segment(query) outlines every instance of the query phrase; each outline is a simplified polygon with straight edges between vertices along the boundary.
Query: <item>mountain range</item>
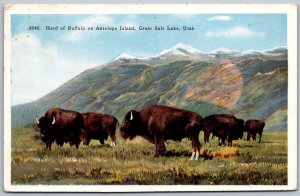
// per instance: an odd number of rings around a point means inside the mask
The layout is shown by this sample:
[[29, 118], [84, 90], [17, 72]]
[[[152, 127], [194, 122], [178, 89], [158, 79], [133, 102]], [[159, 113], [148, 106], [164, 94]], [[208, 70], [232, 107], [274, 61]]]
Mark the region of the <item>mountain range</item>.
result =
[[34, 102], [18, 105], [12, 107], [12, 126], [16, 127], [34, 123], [35, 116], [42, 116], [49, 108], [58, 107], [74, 110], [81, 112], [93, 111], [115, 115], [121, 121], [126, 112], [132, 109], [138, 110], [154, 104], [174, 106], [197, 112], [202, 116], [218, 113], [229, 113], [246, 120], [252, 118], [265, 120], [266, 124], [265, 131], [287, 131], [287, 56], [288, 52], [286, 46], [263, 51], [249, 50], [245, 52], [236, 51], [225, 48], [220, 48], [210, 52], [204, 52], [181, 43], [154, 56], [148, 57], [138, 57], [124, 53], [104, 64], [84, 71], [55, 90]]

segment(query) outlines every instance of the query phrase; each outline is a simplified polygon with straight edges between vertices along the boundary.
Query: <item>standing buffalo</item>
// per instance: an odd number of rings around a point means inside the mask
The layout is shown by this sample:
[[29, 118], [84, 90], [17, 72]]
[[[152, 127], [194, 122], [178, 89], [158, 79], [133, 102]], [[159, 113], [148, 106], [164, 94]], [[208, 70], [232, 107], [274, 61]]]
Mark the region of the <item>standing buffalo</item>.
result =
[[261, 141], [262, 134], [265, 124], [263, 121], [259, 120], [250, 119], [246, 121], [245, 126], [245, 130], [247, 133], [247, 141], [251, 140], [250, 139], [251, 136], [254, 142], [256, 139], [256, 134], [258, 133], [260, 137], [259, 140], [259, 144]]
[[[237, 119], [235, 116], [226, 114], [216, 114], [214, 115], [206, 116], [204, 119], [204, 129], [203, 127], [204, 135], [204, 139], [205, 143], [209, 142], [209, 137], [211, 133], [215, 136], [220, 137], [218, 138], [222, 141], [223, 145], [225, 144], [225, 140], [228, 139], [228, 146], [232, 146], [232, 140], [242, 139], [243, 135], [243, 130], [244, 120], [240, 119]], [[221, 145], [220, 141], [219, 140], [219, 145]]]
[[114, 117], [109, 115], [96, 113], [88, 112], [90, 113], [85, 113], [83, 114], [84, 122], [83, 128], [81, 134], [81, 139], [84, 145], [89, 145], [91, 139], [95, 139], [99, 140], [101, 144], [104, 144], [104, 140], [108, 138], [108, 134], [109, 135], [112, 141], [110, 146], [115, 146], [116, 144], [116, 138], [115, 133], [116, 129], [118, 126], [118, 120]]
[[120, 130], [122, 137], [126, 139], [132, 139], [136, 136], [141, 136], [145, 139], [152, 143], [156, 145], [156, 150], [155, 157], [165, 154], [166, 150], [164, 142], [169, 139], [171, 140], [180, 141], [185, 137], [189, 138], [192, 142], [193, 152], [191, 157], [191, 161], [195, 155], [195, 160], [197, 160], [199, 156], [201, 146], [198, 137], [200, 131], [202, 127], [203, 120], [201, 116], [196, 113], [172, 107], [164, 106], [153, 105], [146, 108], [140, 111], [131, 110], [127, 114], [123, 120]]
[[47, 111], [44, 116], [39, 119], [39, 121], [36, 117], [36, 122], [38, 127], [40, 131], [40, 136], [42, 141], [46, 143], [46, 148], [51, 151], [51, 146], [54, 141], [61, 147], [65, 142], [69, 142], [70, 146], [75, 145], [78, 149], [80, 142], [80, 132], [83, 125], [83, 118], [81, 114], [77, 112], [58, 108], [54, 108]]

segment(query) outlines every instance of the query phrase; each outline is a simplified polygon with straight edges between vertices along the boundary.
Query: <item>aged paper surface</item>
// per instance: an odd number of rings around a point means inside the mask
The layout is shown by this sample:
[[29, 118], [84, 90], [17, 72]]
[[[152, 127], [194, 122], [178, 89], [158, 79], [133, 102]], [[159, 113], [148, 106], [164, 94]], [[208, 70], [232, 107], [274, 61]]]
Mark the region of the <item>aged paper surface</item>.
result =
[[127, 4], [107, 5], [33, 5], [5, 5], [4, 38], [5, 42], [4, 63], [5, 80], [4, 121], [5, 153], [4, 175], [5, 191], [76, 192], [206, 191], [295, 190], [297, 183], [297, 45], [297, 14], [295, 5], [281, 4], [250, 5], [216, 4], [131, 5]]

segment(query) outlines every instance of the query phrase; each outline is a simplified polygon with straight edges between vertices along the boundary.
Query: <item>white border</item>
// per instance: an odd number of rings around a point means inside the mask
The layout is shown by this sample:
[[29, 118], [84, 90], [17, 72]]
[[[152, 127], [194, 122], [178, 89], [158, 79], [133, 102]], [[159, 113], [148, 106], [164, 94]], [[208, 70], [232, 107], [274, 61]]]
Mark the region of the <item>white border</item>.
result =
[[[152, 192], [157, 191], [161, 192], [170, 191], [238, 191], [277, 190], [295, 190], [297, 187], [297, 6], [290, 4], [160, 4], [158, 5], [152, 4], [58, 4], [16, 4], [12, 5], [6, 5], [4, 9], [4, 107], [4, 191], [29, 192], [35, 191], [42, 192]], [[11, 89], [10, 83], [11, 79], [10, 65], [11, 61], [10, 57], [11, 53], [11, 35], [10, 28], [11, 30], [10, 14], [221, 14], [237, 14], [274, 13], [278, 13], [287, 14], [288, 46], [288, 185], [272, 186], [274, 185], [171, 185], [11, 185], [11, 105], [10, 101]]]

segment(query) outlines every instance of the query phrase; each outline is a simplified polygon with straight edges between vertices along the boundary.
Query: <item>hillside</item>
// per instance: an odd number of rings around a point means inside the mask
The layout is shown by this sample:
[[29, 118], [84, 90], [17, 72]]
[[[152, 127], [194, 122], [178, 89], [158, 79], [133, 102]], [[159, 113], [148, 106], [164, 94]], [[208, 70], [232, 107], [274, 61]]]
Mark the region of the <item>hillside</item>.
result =
[[244, 119], [255, 118], [266, 120], [266, 131], [286, 131], [287, 113], [287, 50], [283, 48], [278, 48], [268, 51], [250, 51], [243, 53], [222, 48], [209, 53], [205, 53], [182, 44], [180, 44], [153, 57], [145, 58], [140, 58], [130, 55], [122, 54], [106, 64], [85, 71], [55, 90], [34, 102], [12, 107], [12, 123], [14, 127], [34, 123], [35, 116], [42, 116], [50, 107], [60, 107], [82, 112], [93, 111], [115, 115], [121, 121], [124, 115], [131, 109], [141, 109], [152, 104], [169, 105], [195, 111], [204, 116], [215, 113], [230, 113]]

